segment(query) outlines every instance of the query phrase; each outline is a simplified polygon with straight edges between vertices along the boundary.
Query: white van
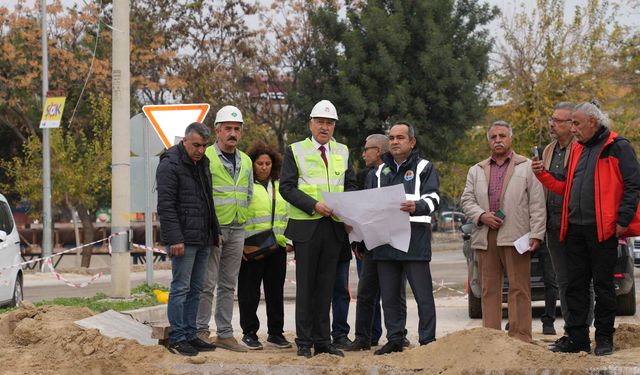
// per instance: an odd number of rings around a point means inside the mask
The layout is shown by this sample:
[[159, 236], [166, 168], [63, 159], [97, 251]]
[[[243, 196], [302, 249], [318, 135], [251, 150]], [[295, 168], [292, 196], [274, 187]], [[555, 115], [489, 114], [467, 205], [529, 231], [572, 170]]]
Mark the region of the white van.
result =
[[0, 193], [0, 306], [7, 306], [14, 307], [20, 305], [23, 299], [23, 270], [19, 267], [5, 268], [7, 267], [21, 263], [20, 246], [20, 238], [8, 202], [4, 196]]

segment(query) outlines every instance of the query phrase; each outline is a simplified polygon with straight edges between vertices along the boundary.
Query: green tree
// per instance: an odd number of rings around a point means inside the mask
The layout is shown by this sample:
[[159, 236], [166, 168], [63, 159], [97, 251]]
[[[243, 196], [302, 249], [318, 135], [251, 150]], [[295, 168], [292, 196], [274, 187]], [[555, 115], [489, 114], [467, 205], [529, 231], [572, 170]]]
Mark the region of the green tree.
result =
[[[84, 243], [93, 242], [93, 218], [91, 213], [97, 208], [110, 200], [111, 186], [110, 170], [111, 156], [111, 101], [109, 97], [92, 95], [89, 99], [89, 106], [93, 115], [88, 127], [72, 132], [60, 129], [52, 130], [50, 134], [52, 177], [52, 204], [58, 206], [67, 206], [71, 212], [77, 211], [83, 225]], [[42, 147], [40, 139], [35, 135], [29, 137], [24, 145], [24, 157], [17, 156], [9, 160], [0, 161], [0, 167], [5, 169], [11, 183], [0, 184], [1, 190], [14, 190], [33, 205], [40, 206], [42, 199], [42, 177], [40, 172], [42, 164]], [[88, 247], [83, 250], [82, 267], [89, 267], [92, 247]]]
[[514, 143], [515, 149], [528, 155], [533, 144], [544, 144], [549, 141], [547, 119], [554, 104], [561, 101], [579, 102], [598, 99], [606, 112], [611, 112], [611, 105], [619, 95], [621, 87], [615, 77], [620, 75], [620, 67], [616, 66], [615, 56], [625, 35], [615, 21], [618, 10], [607, 1], [590, 0], [583, 5], [575, 7], [572, 20], [565, 21], [566, 6], [565, 1], [537, 0], [535, 9], [529, 10], [523, 7], [514, 17], [502, 19], [502, 28], [505, 34], [504, 41], [498, 49], [499, 65], [494, 78], [495, 87], [505, 104], [496, 108], [495, 115], [512, 123], [518, 141]]
[[361, 145], [366, 135], [384, 130], [395, 121], [404, 120], [414, 123], [422, 155], [432, 159], [446, 160], [454, 140], [483, 116], [486, 103], [483, 86], [489, 70], [488, 55], [492, 45], [486, 26], [498, 13], [498, 9], [474, 0], [407, 1], [399, 0], [370, 0], [361, 7], [351, 6], [347, 11], [349, 22], [348, 31], [343, 35], [344, 55], [339, 64], [339, 112], [341, 117], [340, 126], [348, 129], [351, 145]]

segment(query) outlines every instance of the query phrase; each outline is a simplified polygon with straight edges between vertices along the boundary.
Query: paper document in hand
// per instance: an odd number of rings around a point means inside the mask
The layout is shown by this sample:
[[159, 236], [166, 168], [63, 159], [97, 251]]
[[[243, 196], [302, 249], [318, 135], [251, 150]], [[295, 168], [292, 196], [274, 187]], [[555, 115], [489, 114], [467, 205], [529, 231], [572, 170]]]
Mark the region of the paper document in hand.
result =
[[514, 242], [514, 245], [516, 249], [520, 254], [524, 254], [527, 250], [528, 251], [530, 246], [529, 241], [530, 232], [528, 232]]
[[364, 241], [368, 250], [382, 245], [389, 244], [400, 251], [408, 252], [411, 233], [411, 227], [408, 213], [400, 210], [401, 203], [406, 201], [404, 186], [400, 184], [381, 188], [339, 193], [323, 193], [326, 205], [345, 223], [353, 227], [350, 237], [350, 241]]

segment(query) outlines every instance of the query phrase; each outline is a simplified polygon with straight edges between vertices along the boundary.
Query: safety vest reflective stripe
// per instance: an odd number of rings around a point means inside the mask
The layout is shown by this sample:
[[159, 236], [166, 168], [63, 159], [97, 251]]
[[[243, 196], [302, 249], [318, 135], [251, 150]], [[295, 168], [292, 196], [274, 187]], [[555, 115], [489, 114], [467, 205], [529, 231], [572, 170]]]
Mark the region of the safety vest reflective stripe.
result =
[[271, 215], [268, 216], [252, 217], [247, 218], [245, 225], [252, 225], [264, 223], [270, 223], [271, 221]]
[[218, 193], [231, 192], [236, 192], [234, 191], [241, 192], [247, 194], [249, 193], [249, 189], [247, 187], [243, 186], [217, 186], [213, 188], [213, 191]]
[[221, 225], [226, 225], [232, 223], [237, 216], [237, 223], [242, 224], [246, 221], [247, 215], [247, 208], [249, 204], [249, 182], [253, 172], [251, 159], [245, 154], [238, 150], [241, 161], [237, 180], [234, 179], [225, 168], [220, 159], [214, 146], [209, 146], [205, 152], [210, 161], [210, 168], [212, 176], [212, 183], [214, 202], [218, 220]]
[[[325, 164], [318, 150], [311, 140], [308, 138], [303, 141], [292, 144], [291, 146], [298, 170], [298, 189], [305, 193], [317, 201], [324, 202], [322, 192], [343, 192], [345, 175], [348, 165], [348, 158], [349, 156], [347, 147], [334, 141], [330, 141], [328, 145], [329, 153], [327, 159], [328, 165]], [[294, 206], [289, 204], [289, 218], [300, 220], [311, 220], [320, 219], [322, 216], [318, 214], [310, 215]]]
[[[422, 158], [418, 163], [415, 175], [414, 194], [405, 194], [407, 200], [411, 200], [415, 201], [422, 200], [430, 207], [430, 213], [434, 211], [435, 207], [431, 199], [435, 199], [439, 204], [439, 197], [437, 193], [431, 193], [420, 196], [421, 182], [420, 175], [427, 166], [429, 162]], [[410, 216], [410, 221], [412, 222], [431, 223], [431, 217], [427, 214], [422, 216]], [[377, 176], [377, 185], [379, 189], [381, 185], [381, 173], [386, 164], [381, 164], [376, 171], [375, 175]]]

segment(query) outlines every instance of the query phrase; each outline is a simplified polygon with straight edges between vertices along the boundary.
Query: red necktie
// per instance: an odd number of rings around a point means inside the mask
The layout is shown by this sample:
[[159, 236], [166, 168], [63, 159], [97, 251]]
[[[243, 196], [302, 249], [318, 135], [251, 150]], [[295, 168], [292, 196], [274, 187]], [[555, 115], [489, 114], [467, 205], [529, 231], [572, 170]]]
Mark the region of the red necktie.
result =
[[319, 147], [320, 153], [321, 151], [321, 156], [324, 162], [326, 168], [327, 166], [328, 168], [328, 163], [326, 155], [326, 149], [324, 145], [322, 145]]

